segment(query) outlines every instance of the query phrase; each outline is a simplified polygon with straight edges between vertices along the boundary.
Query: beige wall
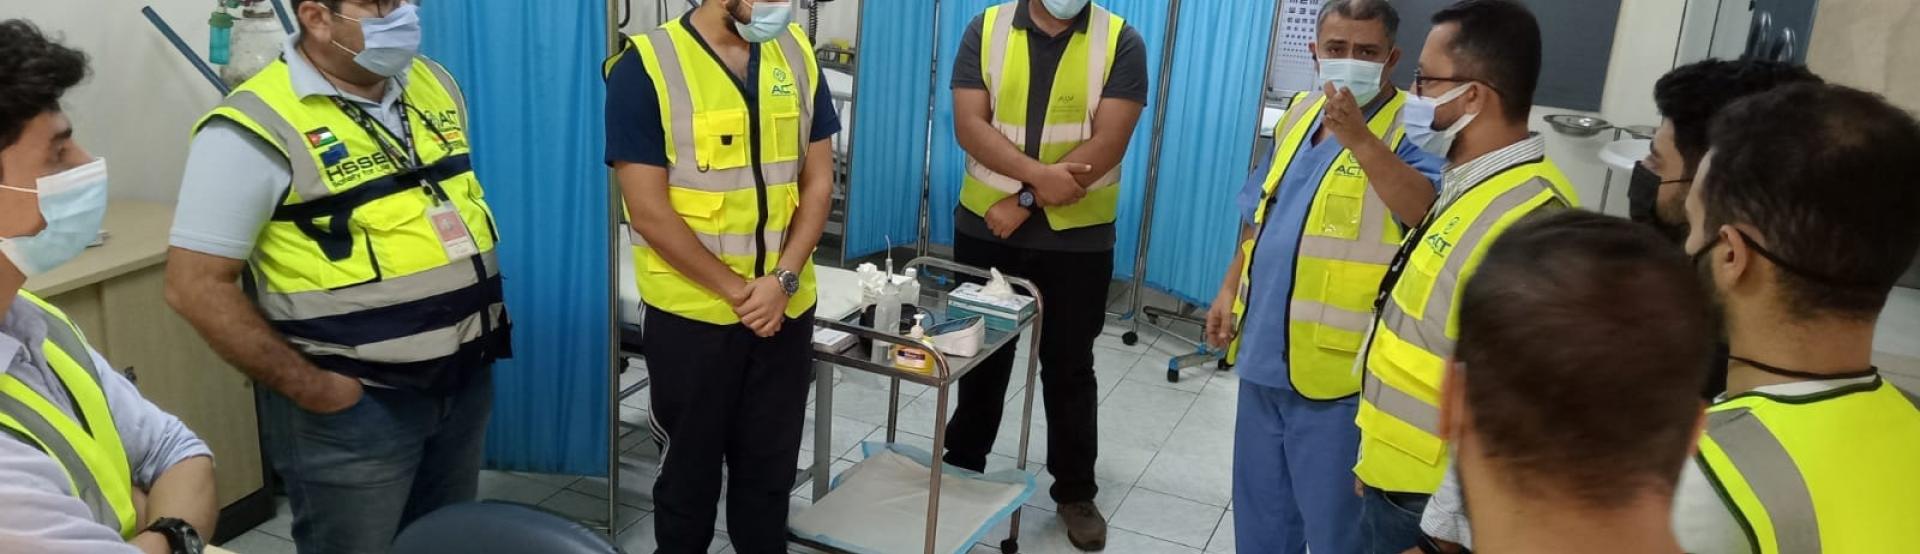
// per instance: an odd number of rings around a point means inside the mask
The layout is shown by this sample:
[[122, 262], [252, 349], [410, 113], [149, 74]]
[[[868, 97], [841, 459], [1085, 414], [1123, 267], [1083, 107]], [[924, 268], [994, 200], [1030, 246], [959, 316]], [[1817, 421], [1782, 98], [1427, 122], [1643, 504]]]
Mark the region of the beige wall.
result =
[[1915, 62], [1920, 53], [1920, 13], [1920, 4], [1910, 0], [1822, 0], [1816, 13], [1807, 62], [1815, 72], [1832, 81], [1881, 93], [1897, 104], [1911, 111], [1920, 112], [1920, 63]]
[[205, 54], [208, 32], [207, 21], [214, 3], [203, 0], [0, 0], [0, 19], [25, 18], [66, 43], [84, 51], [91, 57], [92, 77], [68, 95], [64, 103], [82, 144], [95, 154], [108, 158], [114, 197], [170, 201], [176, 198], [191, 126], [195, 120], [218, 102], [219, 95], [140, 15], [141, 6], [152, 5], [191, 46]]

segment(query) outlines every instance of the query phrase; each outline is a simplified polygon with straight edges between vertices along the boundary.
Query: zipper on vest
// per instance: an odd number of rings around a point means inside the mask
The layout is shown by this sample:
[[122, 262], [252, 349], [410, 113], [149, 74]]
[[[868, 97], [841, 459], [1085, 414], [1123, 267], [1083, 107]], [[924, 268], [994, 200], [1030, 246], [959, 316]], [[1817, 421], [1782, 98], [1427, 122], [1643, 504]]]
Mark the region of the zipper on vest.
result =
[[766, 240], [766, 229], [768, 225], [768, 187], [762, 167], [762, 141], [758, 138], [761, 133], [759, 113], [760, 103], [756, 93], [756, 100], [748, 105], [750, 132], [748, 137], [754, 177], [756, 186], [757, 208], [758, 208], [754, 239], [756, 246], [754, 273], [755, 278], [763, 277], [767, 274], [766, 265], [768, 254], [768, 246]]

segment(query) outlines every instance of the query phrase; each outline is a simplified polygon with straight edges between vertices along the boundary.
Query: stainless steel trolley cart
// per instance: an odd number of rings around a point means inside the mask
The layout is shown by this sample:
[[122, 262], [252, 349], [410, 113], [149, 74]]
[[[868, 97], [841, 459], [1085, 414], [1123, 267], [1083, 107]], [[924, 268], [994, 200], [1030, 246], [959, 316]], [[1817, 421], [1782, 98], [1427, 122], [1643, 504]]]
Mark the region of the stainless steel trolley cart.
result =
[[[979, 354], [973, 357], [953, 357], [929, 349], [934, 363], [930, 374], [921, 374], [869, 359], [868, 352], [857, 347], [842, 354], [815, 350], [816, 394], [814, 462], [808, 473], [813, 482], [813, 499], [816, 503], [828, 496], [832, 460], [833, 368], [843, 367], [885, 376], [891, 380], [886, 429], [887, 443], [896, 442], [901, 382], [906, 381], [932, 387], [937, 394], [924, 542], [926, 554], [935, 554], [942, 476], [940, 457], [945, 448], [947, 416], [952, 387], [990, 354], [1014, 342], [1021, 333], [1027, 333], [1030, 347], [1027, 362], [1027, 381], [1022, 408], [1017, 468], [1026, 471], [1035, 387], [1037, 380], [1040, 328], [1043, 306], [1038, 289], [1028, 279], [1006, 278], [1020, 293], [1034, 297], [1035, 310], [1011, 331], [988, 329]], [[818, 318], [815, 326], [840, 331], [877, 343], [924, 346], [889, 329], [882, 331], [829, 318]], [[931, 257], [917, 257], [904, 266], [918, 271], [923, 281], [935, 278], [928, 270], [944, 271], [954, 277], [964, 275], [987, 279], [990, 271]], [[1016, 509], [1011, 516], [1009, 536], [1000, 544], [1006, 554], [1017, 554], [1021, 509]], [[916, 306], [944, 307], [947, 287], [925, 287], [923, 282], [923, 293]], [[826, 551], [841, 551], [835, 547], [796, 536], [794, 542]]]

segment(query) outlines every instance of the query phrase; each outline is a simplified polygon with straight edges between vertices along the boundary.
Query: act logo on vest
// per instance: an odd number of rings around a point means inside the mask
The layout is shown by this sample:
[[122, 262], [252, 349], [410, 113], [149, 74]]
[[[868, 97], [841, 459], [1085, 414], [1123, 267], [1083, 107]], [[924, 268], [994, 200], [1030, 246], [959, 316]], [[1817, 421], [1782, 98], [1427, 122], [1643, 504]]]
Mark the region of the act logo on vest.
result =
[[771, 89], [772, 95], [778, 97], [790, 97], [795, 95], [795, 86], [787, 72], [777, 67], [772, 69], [772, 75], [775, 82]]

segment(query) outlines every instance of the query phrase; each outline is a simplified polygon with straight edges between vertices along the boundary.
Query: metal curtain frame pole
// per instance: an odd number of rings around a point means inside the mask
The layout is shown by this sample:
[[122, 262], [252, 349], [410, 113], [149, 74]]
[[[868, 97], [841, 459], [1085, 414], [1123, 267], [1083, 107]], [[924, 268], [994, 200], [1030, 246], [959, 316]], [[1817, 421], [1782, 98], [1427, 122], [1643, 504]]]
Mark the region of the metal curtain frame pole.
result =
[[933, 31], [928, 83], [929, 100], [925, 125], [925, 151], [923, 155], [923, 170], [917, 220], [917, 230], [916, 257], [928, 255], [931, 231], [930, 208], [932, 142], [934, 129], [935, 102], [932, 100], [937, 97], [939, 68], [941, 4], [940, 0], [933, 0]]
[[1159, 174], [1160, 158], [1164, 141], [1164, 125], [1168, 108], [1168, 102], [1173, 64], [1177, 46], [1178, 21], [1182, 0], [1172, 0], [1169, 4], [1166, 28], [1155, 101], [1156, 105], [1154, 119], [1151, 128], [1152, 136], [1136, 250], [1128, 310], [1122, 317], [1133, 325], [1129, 334], [1137, 340], [1137, 333], [1140, 327], [1139, 315], [1142, 306], [1141, 291], [1145, 284], [1145, 276]]
[[[605, 291], [612, 300], [607, 305], [605, 333], [608, 340], [606, 359], [607, 379], [607, 430], [608, 434], [607, 471], [607, 522], [604, 530], [609, 542], [616, 541], [619, 504], [620, 471], [620, 376], [624, 367], [620, 341], [619, 322], [620, 252], [622, 237], [619, 229], [623, 216], [621, 191], [611, 169], [608, 169], [608, 204], [606, 242], [608, 286]], [[619, 23], [620, 0], [607, 0], [606, 36], [609, 56], [617, 55], [621, 49], [622, 38]]]
[[[840, 114], [842, 121], [852, 121], [841, 130], [847, 135], [846, 170], [846, 188], [843, 192], [842, 201], [842, 223], [838, 267], [847, 267], [848, 245], [852, 234], [850, 213], [853, 205], [853, 176], [855, 168], [854, 163], [858, 144], [855, 140], [855, 133], [858, 123], [858, 118], [847, 120], [852, 114]], [[852, 97], [858, 97], [855, 93], [861, 80], [860, 68], [862, 56], [857, 53], [857, 43], [862, 38], [864, 15], [866, 4], [862, 3], [855, 11], [855, 27], [854, 31], [856, 55], [851, 56], [850, 69], [854, 90], [845, 91]], [[857, 113], [857, 104], [848, 102], [849, 110]]]
[[1253, 138], [1249, 153], [1248, 168], [1249, 173], [1258, 165], [1260, 153], [1260, 142], [1268, 89], [1272, 84], [1273, 69], [1275, 64], [1275, 50], [1280, 38], [1281, 10], [1277, 5], [1269, 30], [1269, 41], [1266, 49], [1265, 66], [1261, 79], [1261, 89], [1255, 100], [1252, 114], [1254, 123]]

